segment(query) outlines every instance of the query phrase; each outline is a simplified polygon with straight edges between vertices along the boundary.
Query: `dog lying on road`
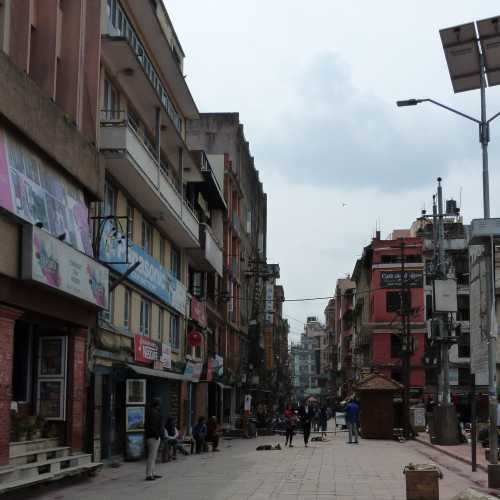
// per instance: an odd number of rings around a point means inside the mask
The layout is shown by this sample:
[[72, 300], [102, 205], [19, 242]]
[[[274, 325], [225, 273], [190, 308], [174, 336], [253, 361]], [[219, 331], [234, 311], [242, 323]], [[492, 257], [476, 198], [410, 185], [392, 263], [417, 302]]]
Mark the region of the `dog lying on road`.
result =
[[278, 443], [277, 443], [273, 445], [261, 445], [256, 448], [256, 451], [263, 451], [276, 450], [280, 450], [282, 449], [280, 444]]

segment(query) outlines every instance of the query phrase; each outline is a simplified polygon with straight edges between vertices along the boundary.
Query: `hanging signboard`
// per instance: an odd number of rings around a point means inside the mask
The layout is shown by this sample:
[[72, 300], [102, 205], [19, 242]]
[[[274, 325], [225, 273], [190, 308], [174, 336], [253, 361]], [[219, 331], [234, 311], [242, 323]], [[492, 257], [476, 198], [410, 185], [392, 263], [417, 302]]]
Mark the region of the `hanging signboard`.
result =
[[64, 242], [54, 237], [42, 229], [31, 225], [25, 225], [23, 229], [22, 278], [40, 283], [92, 304], [103, 309], [108, 309], [108, 299], [109, 273], [107, 268], [86, 255], [76, 250]]
[[160, 360], [161, 356], [161, 344], [146, 337], [139, 335], [134, 335], [134, 360], [143, 363], [152, 363], [155, 361]]
[[271, 282], [270, 284], [266, 284], [265, 289], [265, 320], [266, 324], [273, 324], [274, 298], [274, 286]]
[[[401, 288], [401, 271], [380, 271], [380, 288]], [[423, 275], [421, 271], [405, 271], [404, 274], [403, 279], [405, 286], [412, 288], [423, 288]]]
[[205, 301], [201, 301], [194, 297], [191, 297], [190, 304], [190, 315], [191, 319], [197, 322], [203, 328], [207, 326], [206, 304]]
[[161, 361], [163, 368], [171, 370], [172, 366], [172, 354], [171, 347], [169, 344], [163, 343], [161, 346]]
[[185, 377], [193, 382], [198, 382], [200, 379], [203, 367], [203, 364], [198, 362], [188, 361], [187, 360], [185, 369], [184, 374]]
[[40, 157], [0, 127], [0, 207], [33, 224], [42, 224], [44, 229], [56, 237], [64, 234], [68, 243], [78, 250], [90, 256], [93, 256], [88, 219], [88, 211], [82, 191], [59, 174]]
[[130, 275], [129, 279], [133, 282], [161, 300], [184, 316], [186, 312], [186, 287], [174, 277], [171, 271], [167, 269], [135, 243], [129, 242], [128, 252], [129, 256], [129, 263], [123, 263], [126, 249], [124, 244], [117, 243], [127, 239], [117, 237], [118, 233], [114, 221], [110, 220], [105, 223], [102, 229], [99, 252], [99, 257], [102, 262], [107, 262], [110, 267], [120, 273], [125, 273], [136, 261], [141, 263]]

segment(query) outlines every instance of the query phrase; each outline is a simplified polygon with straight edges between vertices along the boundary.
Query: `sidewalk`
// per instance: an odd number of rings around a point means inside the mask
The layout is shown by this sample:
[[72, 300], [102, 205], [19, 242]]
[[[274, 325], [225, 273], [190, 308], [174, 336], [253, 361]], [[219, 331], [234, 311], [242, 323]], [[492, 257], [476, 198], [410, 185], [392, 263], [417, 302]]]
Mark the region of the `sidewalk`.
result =
[[[430, 437], [428, 433], [422, 432], [414, 439], [418, 442], [426, 445], [452, 458], [454, 458], [462, 462], [471, 466], [472, 465], [471, 450], [471, 444], [467, 443], [455, 445], [445, 446], [430, 443]], [[485, 457], [485, 449], [480, 445], [476, 446], [477, 466], [478, 470], [482, 470], [487, 473], [488, 462]]]
[[221, 452], [183, 457], [176, 462], [158, 465], [158, 472], [163, 478], [153, 482], [144, 481], [145, 465], [144, 461], [127, 463], [117, 469], [105, 468], [94, 478], [69, 479], [56, 484], [45, 485], [12, 495], [8, 499], [25, 500], [130, 500], [139, 498], [143, 500], [405, 500], [405, 478], [401, 470], [407, 463], [438, 463], [444, 475], [440, 483], [440, 499], [446, 500], [469, 487], [477, 487], [484, 482], [485, 475], [482, 471], [472, 474], [466, 465], [422, 444], [411, 441], [400, 443], [394, 441], [362, 440], [359, 445], [347, 445], [345, 432], [329, 436], [328, 442], [313, 442], [305, 449], [301, 436], [296, 436], [293, 448], [284, 448], [280, 451], [255, 451], [258, 445], [279, 442], [283, 445], [283, 437], [276, 436], [245, 440], [221, 441]]

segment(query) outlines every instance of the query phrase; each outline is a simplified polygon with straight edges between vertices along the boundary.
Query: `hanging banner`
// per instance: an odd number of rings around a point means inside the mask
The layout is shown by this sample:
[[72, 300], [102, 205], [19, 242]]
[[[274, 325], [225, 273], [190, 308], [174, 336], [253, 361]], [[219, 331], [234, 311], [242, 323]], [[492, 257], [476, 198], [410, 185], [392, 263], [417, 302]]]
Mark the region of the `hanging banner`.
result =
[[273, 324], [274, 312], [274, 284], [266, 284], [265, 289], [265, 322], [269, 325]]
[[27, 224], [23, 227], [22, 266], [22, 278], [40, 283], [90, 303], [104, 309], [108, 308], [108, 292], [109, 272], [107, 268], [86, 255], [76, 250], [69, 245], [55, 238], [44, 230]]
[[174, 277], [171, 271], [167, 269], [135, 243], [129, 241], [128, 256], [128, 263], [123, 263], [126, 249], [124, 244], [119, 244], [120, 238], [116, 235], [120, 233], [116, 229], [114, 221], [110, 220], [105, 223], [101, 232], [99, 255], [100, 260], [108, 263], [109, 267], [123, 274], [137, 261], [141, 264], [130, 275], [128, 279], [158, 298], [184, 316], [186, 314], [187, 292], [186, 287]]
[[172, 366], [172, 352], [171, 347], [169, 344], [163, 343], [161, 346], [161, 361], [163, 368], [171, 370]]
[[93, 257], [88, 218], [88, 210], [85, 203], [83, 191], [74, 185], [59, 174], [37, 154], [0, 127], [0, 207], [33, 224], [42, 224], [44, 229], [54, 236], [65, 235], [65, 241], [78, 250]]
[[200, 326], [204, 328], [207, 326], [207, 322], [206, 305], [205, 301], [201, 301], [194, 297], [191, 297], [190, 304], [190, 315], [191, 319], [197, 322]]

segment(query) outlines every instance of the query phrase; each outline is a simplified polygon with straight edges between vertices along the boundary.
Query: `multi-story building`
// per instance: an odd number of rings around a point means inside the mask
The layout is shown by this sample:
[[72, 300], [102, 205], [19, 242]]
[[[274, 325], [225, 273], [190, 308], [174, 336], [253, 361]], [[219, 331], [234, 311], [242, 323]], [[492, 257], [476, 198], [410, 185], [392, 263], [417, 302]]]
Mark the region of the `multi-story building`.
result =
[[328, 375], [327, 384], [327, 397], [326, 397], [328, 404], [332, 405], [335, 403], [337, 396], [337, 379], [336, 375], [337, 355], [336, 326], [336, 310], [335, 297], [329, 300], [324, 312], [325, 318], [325, 330], [327, 338], [327, 344], [325, 370]]
[[202, 113], [199, 119], [188, 122], [188, 143], [192, 148], [205, 150], [209, 158], [224, 163], [224, 194], [227, 205], [227, 212], [224, 222], [224, 267], [222, 290], [225, 306], [223, 310], [224, 328], [219, 339], [218, 347], [225, 360], [224, 399], [226, 424], [232, 422], [243, 412], [243, 400], [246, 393], [253, 395], [255, 403], [268, 399], [269, 389], [263, 386], [266, 373], [264, 350], [264, 280], [268, 277], [266, 259], [267, 199], [254, 164], [238, 113]]
[[[385, 240], [380, 239], [379, 233], [363, 251], [362, 257], [357, 260], [352, 277], [355, 287], [355, 298], [351, 323], [353, 334], [352, 347], [356, 355], [356, 371], [352, 373], [351, 380], [358, 378], [365, 372], [376, 371], [400, 382], [403, 382], [402, 363], [403, 338], [401, 320], [401, 298], [402, 288], [405, 298], [403, 304], [404, 310], [409, 313], [410, 345], [410, 388], [413, 399], [422, 397], [425, 381], [424, 353], [425, 337], [423, 278], [423, 242], [421, 238], [410, 236], [410, 230], [394, 232], [391, 237]], [[402, 277], [402, 258], [404, 258], [405, 273]]]
[[99, 259], [109, 267], [112, 285], [109, 308], [100, 316], [92, 350], [93, 426], [93, 447], [95, 455], [104, 458], [131, 454], [131, 442], [141, 445], [141, 437], [129, 433], [131, 419], [154, 397], [160, 398], [163, 414], [174, 417], [181, 431], [189, 432], [198, 415], [206, 415], [209, 406], [212, 414], [222, 416], [222, 398], [212, 383], [214, 366], [220, 373], [222, 364], [215, 346], [217, 331], [217, 304], [222, 274], [222, 237], [226, 206], [222, 189], [223, 165], [212, 164], [202, 150], [192, 151], [186, 142], [187, 121], [200, 118], [183, 74], [184, 53], [162, 2], [138, 2], [131, 0], [109, 0], [102, 3], [101, 36], [98, 75], [100, 121], [97, 142], [105, 160], [106, 178], [104, 202], [96, 206], [94, 212], [94, 237]]
[[356, 286], [355, 282], [349, 278], [337, 279], [335, 294], [335, 320], [336, 336], [335, 334], [337, 352], [336, 359], [336, 378], [338, 395], [341, 399], [351, 393], [354, 376], [352, 368], [353, 352], [353, 345], [352, 341], [353, 331], [353, 317], [354, 295]]
[[[446, 213], [443, 220], [444, 226], [444, 239], [447, 277], [455, 280], [457, 285], [457, 312], [450, 314], [450, 322], [448, 322], [452, 336], [456, 335], [456, 342], [450, 348], [449, 353], [450, 371], [449, 375], [451, 394], [456, 407], [460, 409], [461, 415], [468, 415], [470, 406], [469, 399], [471, 379], [470, 370], [470, 309], [468, 245], [465, 226], [453, 200], [448, 200]], [[411, 229], [412, 235], [417, 236], [423, 239], [423, 256], [425, 261], [424, 278], [425, 310], [425, 316], [430, 332], [433, 309], [433, 273], [435, 248], [433, 225], [432, 219], [421, 217], [414, 222]], [[426, 340], [426, 350], [424, 359], [426, 368], [426, 381], [425, 392], [433, 397], [436, 401], [440, 399], [439, 394], [438, 381], [440, 370], [438, 347], [430, 344], [431, 336], [427, 335]]]
[[[64, 2], [47, 2], [42, 9], [30, 0], [7, 0], [0, 3], [0, 231], [2, 238], [0, 258], [0, 465], [8, 464], [10, 453], [18, 454], [17, 465], [25, 459], [26, 464], [3, 470], [0, 489], [8, 488], [12, 476], [29, 483], [39, 481], [40, 461], [44, 464], [44, 478], [55, 475], [46, 466], [45, 449], [55, 447], [53, 464], [61, 471], [71, 462], [71, 472], [92, 468], [90, 456], [82, 454], [87, 407], [86, 374], [86, 355], [89, 344], [89, 332], [96, 324], [97, 312], [108, 307], [108, 270], [95, 260], [89, 223], [89, 203], [103, 199], [104, 173], [102, 159], [95, 146], [98, 93], [100, 9], [95, 1]], [[37, 446], [43, 449], [27, 458], [25, 445], [18, 440], [39, 438], [43, 434], [52, 438], [38, 441]]]

